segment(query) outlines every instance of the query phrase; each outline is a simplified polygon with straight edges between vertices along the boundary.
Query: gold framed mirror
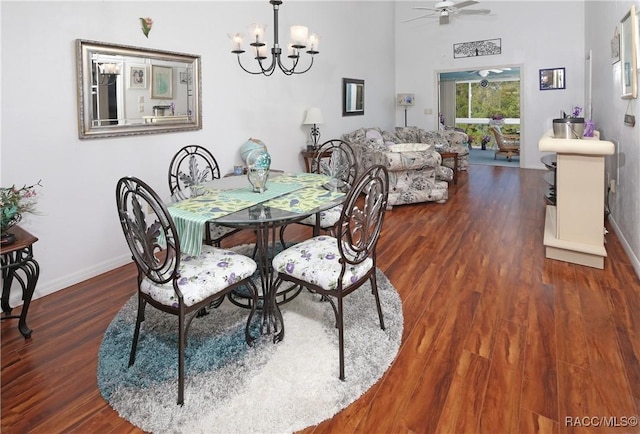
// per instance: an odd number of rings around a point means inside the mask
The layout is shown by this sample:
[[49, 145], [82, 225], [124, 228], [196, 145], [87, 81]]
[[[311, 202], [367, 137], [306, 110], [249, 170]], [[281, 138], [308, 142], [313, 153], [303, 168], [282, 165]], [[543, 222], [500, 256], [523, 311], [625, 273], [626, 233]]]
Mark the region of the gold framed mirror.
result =
[[188, 54], [78, 39], [76, 43], [76, 52], [79, 138], [86, 139], [202, 129], [201, 102], [200, 56]]
[[623, 18], [620, 23], [620, 54], [621, 84], [622, 88], [621, 97], [625, 99], [637, 98], [637, 40], [638, 36], [637, 21], [635, 6], [632, 5], [629, 12]]

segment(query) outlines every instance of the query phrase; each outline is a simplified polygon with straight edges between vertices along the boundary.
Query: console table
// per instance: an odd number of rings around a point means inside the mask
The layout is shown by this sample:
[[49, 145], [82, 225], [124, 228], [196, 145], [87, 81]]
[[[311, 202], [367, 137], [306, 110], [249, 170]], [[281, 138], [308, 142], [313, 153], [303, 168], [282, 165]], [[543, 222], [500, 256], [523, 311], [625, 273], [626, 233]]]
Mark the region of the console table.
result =
[[[306, 150], [300, 152], [303, 157], [305, 165], [305, 169], [307, 173], [315, 173], [316, 169], [312, 167], [312, 163], [318, 152], [317, 150]], [[324, 151], [320, 156], [320, 158], [326, 158], [330, 156], [332, 152]]]
[[440, 153], [442, 160], [450, 158], [453, 160], [453, 183], [457, 185], [458, 167], [458, 153], [454, 152], [450, 152], [438, 151]]
[[566, 139], [554, 138], [552, 130], [548, 130], [539, 141], [538, 147], [541, 152], [552, 152], [556, 154], [555, 177], [555, 205], [547, 205], [544, 236], [545, 256], [549, 258], [602, 269], [606, 255], [604, 244], [605, 161], [605, 156], [614, 154], [614, 146], [612, 142], [599, 140], [598, 134], [592, 139]]
[[[3, 320], [13, 318], [19, 318], [18, 329], [25, 338], [30, 338], [32, 331], [26, 324], [26, 320], [29, 306], [34, 293], [39, 274], [39, 265], [33, 257], [33, 244], [39, 239], [19, 226], [15, 226], [8, 231], [16, 236], [16, 241], [10, 245], [2, 246], [0, 252], [0, 262], [2, 273], [2, 286], [1, 305], [3, 314], [0, 318]], [[22, 289], [22, 296], [23, 304], [20, 315], [11, 315], [12, 308], [9, 303], [11, 289], [14, 278], [19, 284]]]

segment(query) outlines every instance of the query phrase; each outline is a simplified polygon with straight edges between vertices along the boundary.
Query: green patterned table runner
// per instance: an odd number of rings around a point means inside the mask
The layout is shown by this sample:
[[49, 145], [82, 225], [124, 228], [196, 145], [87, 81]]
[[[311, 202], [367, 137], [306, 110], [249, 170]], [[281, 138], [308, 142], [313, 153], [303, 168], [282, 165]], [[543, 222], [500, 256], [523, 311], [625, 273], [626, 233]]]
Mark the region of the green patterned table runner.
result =
[[307, 212], [344, 195], [324, 189], [320, 186], [328, 182], [330, 178], [323, 175], [304, 173], [283, 174], [268, 181], [267, 190], [263, 193], [253, 193], [251, 185], [231, 190], [217, 190], [210, 186], [204, 187], [204, 194], [171, 204], [168, 209], [173, 219], [179, 234], [182, 251], [192, 255], [200, 255], [205, 226], [207, 221], [213, 221], [224, 216], [260, 203], [280, 209], [297, 213]]

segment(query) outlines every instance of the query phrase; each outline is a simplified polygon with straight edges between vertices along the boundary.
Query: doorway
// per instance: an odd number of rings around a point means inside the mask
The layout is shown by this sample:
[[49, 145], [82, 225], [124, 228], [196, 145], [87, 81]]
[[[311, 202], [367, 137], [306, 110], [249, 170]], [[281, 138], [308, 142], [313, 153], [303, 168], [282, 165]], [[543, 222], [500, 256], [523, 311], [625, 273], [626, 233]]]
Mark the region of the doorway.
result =
[[499, 153], [492, 127], [496, 127], [499, 132], [513, 140], [518, 142], [521, 129], [521, 68], [517, 66], [498, 66], [485, 69], [438, 72], [438, 104], [440, 117], [446, 127], [458, 128], [466, 132], [469, 137], [470, 149], [470, 164], [481, 164], [520, 167], [520, 156], [509, 161]]

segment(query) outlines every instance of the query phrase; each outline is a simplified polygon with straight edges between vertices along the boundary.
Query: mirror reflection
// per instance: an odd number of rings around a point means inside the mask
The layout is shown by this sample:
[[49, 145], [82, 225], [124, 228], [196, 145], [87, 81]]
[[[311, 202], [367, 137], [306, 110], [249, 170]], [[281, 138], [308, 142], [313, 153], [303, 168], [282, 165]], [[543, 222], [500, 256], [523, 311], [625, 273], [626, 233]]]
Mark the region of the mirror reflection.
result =
[[200, 56], [82, 40], [77, 40], [78, 89], [79, 97], [79, 138], [89, 138], [201, 129], [200, 68]]
[[636, 41], [637, 27], [635, 12], [635, 6], [632, 5], [630, 10], [622, 19], [620, 25], [620, 49], [622, 93], [621, 97], [625, 99], [637, 98], [637, 78], [636, 70], [637, 66], [636, 51]]
[[364, 80], [345, 78], [343, 78], [343, 116], [364, 115]]

